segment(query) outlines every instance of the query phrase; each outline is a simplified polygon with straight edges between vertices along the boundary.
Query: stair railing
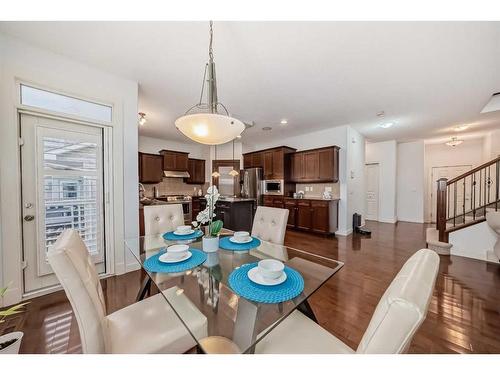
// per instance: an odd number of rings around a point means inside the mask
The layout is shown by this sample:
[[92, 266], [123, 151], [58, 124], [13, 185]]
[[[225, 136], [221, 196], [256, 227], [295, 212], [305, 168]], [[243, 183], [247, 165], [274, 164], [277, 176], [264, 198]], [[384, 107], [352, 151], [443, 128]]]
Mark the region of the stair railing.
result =
[[497, 212], [500, 208], [500, 156], [494, 159], [452, 179], [440, 178], [437, 182], [437, 187], [436, 228], [439, 233], [439, 240], [443, 242], [448, 242], [448, 236], [449, 232], [469, 226], [485, 220], [485, 216], [488, 209], [493, 209]]

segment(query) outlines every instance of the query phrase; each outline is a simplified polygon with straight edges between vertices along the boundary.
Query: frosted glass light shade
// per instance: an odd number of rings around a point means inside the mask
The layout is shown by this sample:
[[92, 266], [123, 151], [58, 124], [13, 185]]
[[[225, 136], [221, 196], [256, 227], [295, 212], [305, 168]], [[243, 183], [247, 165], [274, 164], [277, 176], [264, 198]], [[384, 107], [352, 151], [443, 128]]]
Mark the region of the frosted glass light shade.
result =
[[191, 114], [180, 117], [175, 122], [175, 126], [185, 135], [189, 138], [199, 143], [210, 145], [224, 144], [232, 140], [242, 133], [246, 126], [239, 120], [225, 115], [208, 113], [198, 113], [196, 114]]

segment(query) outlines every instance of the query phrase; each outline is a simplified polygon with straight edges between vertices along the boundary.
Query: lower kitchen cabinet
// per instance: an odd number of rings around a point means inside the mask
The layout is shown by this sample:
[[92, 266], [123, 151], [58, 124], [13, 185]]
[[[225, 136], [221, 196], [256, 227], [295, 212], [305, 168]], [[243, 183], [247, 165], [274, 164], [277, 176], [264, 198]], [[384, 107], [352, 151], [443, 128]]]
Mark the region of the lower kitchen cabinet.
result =
[[303, 230], [320, 234], [327, 234], [334, 233], [337, 229], [338, 215], [338, 200], [333, 200], [329, 201], [318, 199], [302, 199], [282, 198], [275, 203], [275, 198], [268, 196], [264, 196], [264, 206], [275, 207], [289, 209], [287, 228], [294, 229]]
[[[220, 200], [216, 202], [215, 211], [215, 220], [222, 220], [224, 228], [234, 231], [246, 231], [251, 232], [252, 226], [253, 225], [254, 209], [255, 202], [251, 200], [239, 200], [236, 198], [235, 200], [227, 201], [222, 201]], [[206, 207], [206, 200], [202, 197], [200, 200], [200, 210], [204, 210]]]

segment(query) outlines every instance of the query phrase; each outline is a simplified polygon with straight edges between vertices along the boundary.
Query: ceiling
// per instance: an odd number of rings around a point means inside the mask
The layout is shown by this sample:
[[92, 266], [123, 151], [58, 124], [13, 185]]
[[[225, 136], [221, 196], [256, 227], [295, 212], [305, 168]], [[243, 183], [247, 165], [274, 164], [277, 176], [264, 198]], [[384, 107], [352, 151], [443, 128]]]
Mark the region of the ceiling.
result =
[[[244, 121], [254, 121], [256, 125], [244, 133], [244, 141], [254, 143], [266, 136], [266, 141], [342, 125], [351, 125], [373, 141], [396, 139], [400, 141], [454, 135], [452, 129], [455, 125], [470, 124], [468, 131], [477, 134], [500, 126], [500, 111], [484, 114], [479, 113], [493, 93], [500, 91], [500, 22], [214, 22], [214, 49], [217, 72], [219, 98], [234, 116]], [[207, 59], [208, 22], [0, 22], [0, 31], [47, 49], [139, 83], [139, 110], [147, 114], [148, 121], [139, 134], [168, 139], [186, 140], [175, 128], [174, 121], [199, 99], [204, 66]], [[393, 120], [397, 125], [383, 130], [378, 124]], [[282, 118], [289, 120], [287, 126], [279, 125]], [[263, 126], [272, 126], [272, 131], [262, 132]], [[385, 118], [375, 116], [380, 110], [385, 112]]]

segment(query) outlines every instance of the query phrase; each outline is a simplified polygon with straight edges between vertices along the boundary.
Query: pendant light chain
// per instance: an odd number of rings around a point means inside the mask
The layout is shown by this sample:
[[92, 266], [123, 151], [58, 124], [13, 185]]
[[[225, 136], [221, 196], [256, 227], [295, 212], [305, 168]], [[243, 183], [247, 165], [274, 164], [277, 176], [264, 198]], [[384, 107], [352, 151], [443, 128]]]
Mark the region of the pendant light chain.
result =
[[209, 39], [209, 59], [212, 60], [213, 60], [213, 47], [212, 49], [213, 41], [213, 21], [210, 21]]

